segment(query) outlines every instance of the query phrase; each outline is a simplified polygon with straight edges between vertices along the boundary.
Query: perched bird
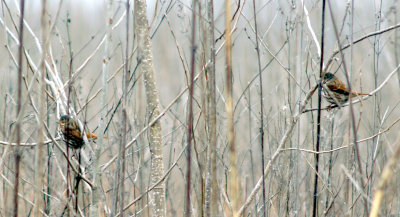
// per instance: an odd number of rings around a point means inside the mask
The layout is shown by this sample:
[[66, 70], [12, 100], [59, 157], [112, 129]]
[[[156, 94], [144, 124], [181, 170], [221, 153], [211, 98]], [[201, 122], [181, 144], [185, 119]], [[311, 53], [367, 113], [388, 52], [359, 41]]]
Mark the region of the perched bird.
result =
[[371, 95], [366, 93], [361, 93], [354, 91], [350, 91], [342, 81], [337, 78], [334, 74], [328, 72], [326, 73], [325, 73], [322, 80], [323, 84], [323, 95], [326, 100], [331, 104], [340, 106], [348, 101], [350, 95], [351, 93], [351, 97], [353, 97], [361, 95]]
[[[64, 115], [60, 117], [59, 124], [59, 128], [62, 134], [64, 142], [71, 148], [76, 149], [78, 149], [82, 147], [85, 143], [83, 137], [83, 136], [79, 127], [78, 121], [73, 118], [72, 117], [67, 115]], [[97, 139], [97, 137], [94, 133], [86, 132], [86, 135], [88, 139], [93, 139], [93, 140]]]

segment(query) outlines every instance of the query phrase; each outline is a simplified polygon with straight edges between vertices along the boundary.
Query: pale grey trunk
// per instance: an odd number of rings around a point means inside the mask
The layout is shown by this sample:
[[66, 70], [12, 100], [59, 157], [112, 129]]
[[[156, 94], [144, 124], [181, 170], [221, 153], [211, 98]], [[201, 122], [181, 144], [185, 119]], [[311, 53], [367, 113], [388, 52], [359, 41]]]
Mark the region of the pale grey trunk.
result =
[[[143, 73], [144, 79], [145, 89], [147, 104], [147, 112], [149, 123], [160, 114], [159, 109], [159, 103], [158, 94], [154, 77], [154, 71], [152, 55], [151, 51], [152, 51], [151, 43], [149, 33], [149, 27], [146, 12], [146, 0], [135, 0], [135, 30], [137, 39], [138, 51], [139, 72]], [[149, 138], [151, 155], [152, 158], [151, 163], [151, 184], [155, 183], [161, 179], [164, 173], [162, 148], [161, 125], [160, 121], [156, 121], [150, 128], [150, 134]], [[154, 188], [152, 192], [153, 198], [153, 216], [166, 216], [165, 201], [165, 184], [163, 181], [161, 184]]]
[[218, 216], [218, 190], [216, 172], [216, 148], [217, 144], [216, 135], [216, 110], [215, 81], [215, 53], [214, 30], [213, 2], [214, 0], [207, 0], [207, 16], [208, 24], [206, 32], [207, 32], [206, 45], [206, 50], [205, 51], [206, 55], [206, 59], [210, 59], [210, 64], [207, 65], [206, 69], [208, 77], [207, 92], [207, 123], [209, 134], [207, 160], [206, 190], [205, 209], [205, 216]]

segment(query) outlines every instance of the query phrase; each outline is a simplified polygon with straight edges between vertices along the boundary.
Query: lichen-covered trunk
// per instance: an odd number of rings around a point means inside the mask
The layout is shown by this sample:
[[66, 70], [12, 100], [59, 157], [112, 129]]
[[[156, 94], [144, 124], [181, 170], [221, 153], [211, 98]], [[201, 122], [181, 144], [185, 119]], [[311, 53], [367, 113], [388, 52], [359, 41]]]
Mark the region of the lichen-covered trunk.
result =
[[206, 186], [205, 216], [219, 216], [218, 211], [218, 189], [217, 180], [216, 155], [217, 139], [216, 112], [216, 104], [215, 61], [215, 50], [214, 27], [213, 0], [207, 0], [207, 14], [208, 24], [206, 32], [207, 32], [205, 41], [206, 47], [205, 54], [206, 52], [206, 58], [209, 59], [209, 63], [206, 68], [208, 80], [207, 89], [207, 126], [209, 137], [208, 144], [207, 163]]
[[[152, 55], [151, 51], [152, 51], [151, 43], [149, 33], [149, 27], [146, 12], [146, 0], [135, 0], [135, 30], [137, 39], [139, 70], [143, 75], [144, 80], [147, 104], [147, 112], [149, 123], [160, 114], [159, 109], [159, 103], [158, 94], [154, 77], [154, 71]], [[152, 160], [151, 161], [151, 184], [154, 184], [161, 179], [164, 173], [162, 148], [161, 125], [160, 121], [157, 121], [151, 126], [149, 140]], [[163, 182], [153, 189], [152, 194], [154, 198], [153, 203], [153, 216], [166, 216], [165, 207], [165, 183]]]

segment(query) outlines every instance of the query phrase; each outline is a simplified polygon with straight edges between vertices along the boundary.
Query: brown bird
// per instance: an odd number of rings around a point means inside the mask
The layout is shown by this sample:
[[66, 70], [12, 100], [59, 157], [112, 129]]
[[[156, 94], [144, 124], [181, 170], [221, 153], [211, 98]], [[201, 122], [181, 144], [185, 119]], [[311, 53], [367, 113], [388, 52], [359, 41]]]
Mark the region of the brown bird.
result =
[[[350, 91], [342, 81], [337, 78], [334, 74], [328, 72], [324, 74], [322, 81], [324, 85], [323, 86], [323, 95], [326, 100], [330, 103], [334, 105], [341, 105], [347, 102], [349, 98], [349, 97], [351, 93], [351, 97], [354, 97], [362, 95], [371, 95], [366, 93], [361, 93], [354, 91]], [[326, 86], [329, 90], [325, 89]]]
[[[82, 147], [85, 143], [83, 137], [83, 136], [79, 127], [78, 121], [73, 118], [72, 117], [67, 115], [64, 115], [60, 117], [59, 126], [59, 128], [62, 134], [64, 142], [71, 148], [76, 149], [78, 149]], [[92, 139], [93, 140], [97, 139], [97, 135], [93, 134], [95, 133], [86, 132], [86, 135], [88, 139]]]

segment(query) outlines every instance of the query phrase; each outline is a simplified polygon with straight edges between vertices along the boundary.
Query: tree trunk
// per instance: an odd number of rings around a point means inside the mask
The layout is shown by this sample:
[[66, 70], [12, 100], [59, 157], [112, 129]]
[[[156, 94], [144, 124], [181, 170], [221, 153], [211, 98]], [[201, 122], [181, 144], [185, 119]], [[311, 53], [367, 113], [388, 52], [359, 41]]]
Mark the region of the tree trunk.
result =
[[[159, 103], [158, 94], [154, 77], [154, 72], [151, 43], [149, 33], [149, 27], [146, 12], [146, 0], [135, 0], [135, 30], [137, 39], [138, 51], [139, 72], [143, 74], [147, 104], [147, 112], [149, 123], [160, 114], [159, 109]], [[162, 146], [161, 124], [159, 120], [151, 126], [149, 138], [151, 157], [152, 157], [151, 164], [151, 184], [155, 183], [161, 179], [164, 173]], [[165, 201], [165, 183], [163, 182], [153, 189], [152, 193], [154, 198], [153, 203], [153, 216], [166, 216]]]
[[207, 122], [209, 133], [209, 144], [207, 156], [207, 164], [206, 187], [205, 215], [206, 216], [218, 216], [218, 193], [216, 161], [217, 133], [216, 128], [216, 108], [215, 67], [215, 50], [214, 27], [213, 0], [207, 0], [207, 17], [209, 25], [207, 29], [207, 39], [205, 40], [206, 46], [206, 59], [210, 59], [210, 64], [207, 65], [206, 70], [208, 79], [207, 90]]

